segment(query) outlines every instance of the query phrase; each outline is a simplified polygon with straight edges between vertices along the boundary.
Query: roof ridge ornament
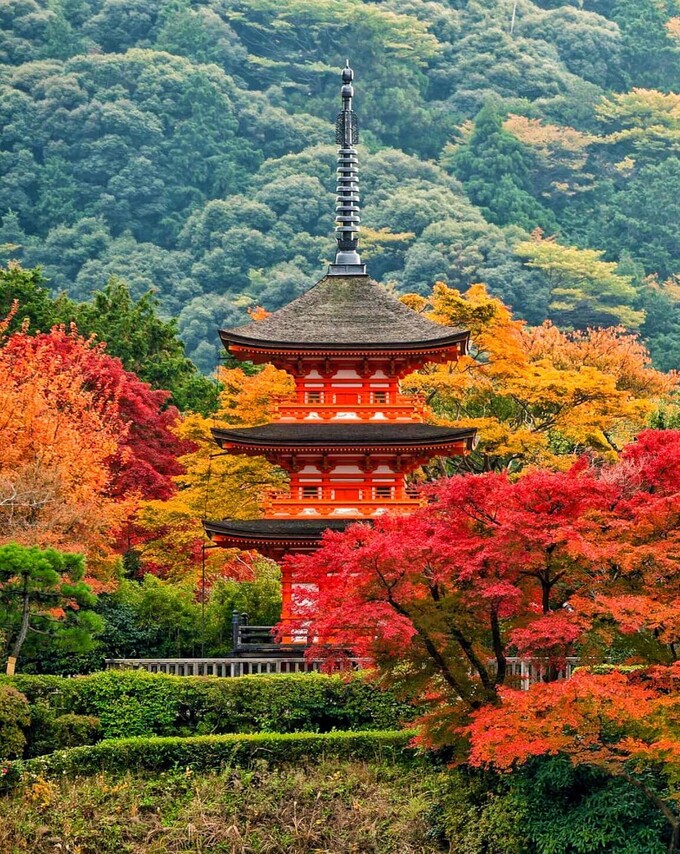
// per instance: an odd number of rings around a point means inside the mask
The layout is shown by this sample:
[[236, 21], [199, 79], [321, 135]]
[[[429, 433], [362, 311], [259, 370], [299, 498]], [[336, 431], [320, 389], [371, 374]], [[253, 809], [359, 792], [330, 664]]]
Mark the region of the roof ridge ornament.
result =
[[362, 262], [357, 250], [360, 218], [360, 200], [358, 182], [358, 156], [355, 146], [359, 140], [357, 116], [352, 109], [352, 100], [354, 93], [352, 82], [354, 75], [348, 59], [342, 73], [342, 109], [336, 120], [336, 143], [339, 147], [338, 154], [336, 212], [336, 237], [338, 246], [334, 263], [329, 266], [328, 276], [345, 276], [366, 275], [366, 267]]

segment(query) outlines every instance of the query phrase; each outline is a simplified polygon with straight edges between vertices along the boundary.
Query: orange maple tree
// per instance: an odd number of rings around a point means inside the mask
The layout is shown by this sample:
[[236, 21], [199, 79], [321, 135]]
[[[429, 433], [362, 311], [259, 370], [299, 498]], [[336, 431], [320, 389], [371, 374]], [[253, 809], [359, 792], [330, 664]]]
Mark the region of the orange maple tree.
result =
[[16, 541], [22, 544], [59, 547], [69, 550], [82, 550], [102, 556], [108, 552], [108, 537], [112, 529], [122, 524], [129, 510], [124, 501], [115, 500], [109, 493], [111, 474], [109, 462], [116, 453], [124, 426], [120, 423], [118, 401], [99, 396], [85, 365], [87, 346], [67, 362], [55, 359], [52, 344], [47, 335], [32, 340], [21, 332], [9, 337], [0, 352], [0, 542]]
[[[230, 455], [218, 449], [211, 432], [213, 427], [232, 425], [251, 426], [268, 422], [278, 403], [294, 391], [293, 380], [288, 374], [269, 365], [251, 375], [241, 368], [221, 369], [217, 376], [222, 386], [219, 409], [211, 419], [195, 413], [186, 414], [175, 430], [179, 439], [191, 442], [194, 449], [179, 459], [185, 471], [176, 477], [177, 492], [169, 500], [153, 500], [142, 503], [137, 521], [144, 534], [138, 545], [143, 567], [158, 574], [178, 578], [197, 577], [201, 566], [204, 537], [201, 519], [252, 519], [261, 515], [263, 503], [271, 489], [285, 485], [285, 474], [261, 457]], [[238, 556], [237, 551], [217, 549], [205, 553], [208, 577], [248, 577], [250, 562], [248, 556]]]
[[191, 448], [171, 431], [180, 416], [176, 408], [166, 406], [168, 393], [151, 388], [104, 351], [106, 346], [80, 336], [75, 328], [54, 327], [50, 332], [30, 335], [26, 328], [7, 336], [0, 331], [0, 511], [3, 539], [29, 544], [84, 550], [93, 565], [110, 552], [140, 498], [168, 497], [176, 490], [171, 477], [183, 471], [176, 458]]
[[581, 452], [591, 450], [610, 459], [644, 427], [651, 412], [677, 387], [678, 378], [653, 369], [648, 352], [638, 338], [620, 327], [565, 332], [548, 323], [533, 328], [513, 318], [509, 309], [497, 298], [490, 296], [483, 285], [474, 285], [464, 294], [441, 283], [435, 285], [430, 300], [412, 294], [403, 298], [408, 305], [441, 323], [471, 330], [471, 352], [454, 363], [430, 365], [404, 379], [403, 388], [426, 396], [438, 421], [476, 427], [480, 442], [473, 453], [458, 461], [458, 466], [470, 471], [517, 470], [528, 464], [563, 468], [570, 466]]
[[571, 679], [554, 683], [533, 685], [527, 690], [500, 689], [501, 705], [482, 709], [474, 714], [473, 722], [464, 730], [470, 741], [469, 762], [474, 766], [490, 766], [502, 771], [508, 771], [538, 756], [563, 754], [568, 756], [574, 765], [588, 765], [625, 779], [641, 791], [666, 819], [670, 828], [669, 854], [675, 854], [680, 848], [680, 687], [680, 661], [672, 665], [617, 669], [604, 673], [577, 671]]

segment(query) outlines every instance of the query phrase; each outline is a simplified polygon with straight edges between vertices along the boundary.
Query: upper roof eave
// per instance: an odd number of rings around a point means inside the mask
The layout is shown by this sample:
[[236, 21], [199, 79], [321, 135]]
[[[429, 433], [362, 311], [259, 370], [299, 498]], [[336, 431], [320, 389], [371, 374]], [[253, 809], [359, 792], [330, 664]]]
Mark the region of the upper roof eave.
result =
[[278, 353], [339, 352], [393, 352], [418, 351], [439, 351], [458, 346], [462, 343], [467, 344], [470, 336], [466, 330], [453, 330], [447, 335], [439, 338], [419, 341], [366, 343], [362, 342], [347, 343], [334, 341], [304, 342], [294, 343], [255, 338], [236, 334], [228, 330], [219, 330], [219, 336], [225, 346], [234, 345], [260, 352], [265, 351]]
[[209, 536], [222, 536], [237, 540], [253, 542], [271, 540], [287, 540], [292, 541], [319, 540], [325, 530], [342, 531], [349, 524], [365, 522], [371, 520], [360, 518], [330, 519], [325, 517], [317, 520], [308, 520], [277, 518], [250, 520], [202, 520], [202, 525]]

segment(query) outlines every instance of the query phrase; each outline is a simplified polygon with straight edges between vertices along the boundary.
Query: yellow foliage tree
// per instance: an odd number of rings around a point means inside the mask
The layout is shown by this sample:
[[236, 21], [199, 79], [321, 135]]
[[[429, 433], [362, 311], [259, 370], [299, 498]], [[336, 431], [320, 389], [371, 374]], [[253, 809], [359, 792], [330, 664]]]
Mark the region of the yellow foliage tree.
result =
[[[204, 537], [201, 519], [252, 519], [261, 515], [262, 503], [268, 492], [285, 484], [285, 474], [263, 458], [224, 454], [215, 444], [211, 431], [213, 427], [253, 426], [270, 421], [277, 404], [294, 392], [294, 383], [289, 375], [268, 365], [252, 376], [240, 368], [220, 370], [218, 377], [223, 386], [218, 412], [211, 419], [195, 413], [187, 414], [177, 428], [178, 437], [193, 442], [195, 449], [180, 459], [186, 473], [177, 477], [178, 491], [170, 500], [145, 502], [140, 509], [138, 524], [146, 535], [140, 548], [143, 566], [173, 578], [186, 578], [199, 573]], [[233, 561], [235, 553], [220, 549], [207, 551], [206, 568], [210, 578], [222, 575], [226, 566]]]
[[584, 133], [568, 126], [561, 126], [545, 123], [540, 119], [534, 119], [511, 113], [503, 123], [504, 129], [531, 148], [536, 155], [539, 168], [539, 176], [543, 185], [538, 191], [548, 194], [555, 192], [572, 195], [592, 186], [594, 176], [583, 171], [587, 161], [590, 147], [598, 140], [596, 136]]
[[638, 297], [631, 277], [619, 273], [617, 263], [602, 261], [603, 251], [561, 245], [554, 237], [544, 238], [540, 229], [536, 229], [529, 240], [518, 243], [515, 247], [515, 253], [525, 260], [526, 265], [539, 271], [546, 278], [551, 290], [550, 308], [555, 317], [559, 317], [567, 324], [579, 327], [620, 323], [630, 328], [637, 328], [645, 320], [645, 312], [631, 307]]
[[460, 465], [474, 471], [507, 469], [515, 471], [528, 464], [564, 468], [573, 462], [576, 455], [588, 450], [612, 456], [643, 427], [652, 410], [677, 386], [677, 377], [656, 371], [651, 365], [649, 355], [636, 336], [619, 327], [565, 333], [548, 322], [534, 329], [513, 318], [510, 311], [500, 300], [489, 295], [484, 285], [474, 285], [464, 294], [438, 282], [429, 300], [409, 294], [403, 301], [441, 324], [469, 328], [472, 342], [471, 353], [454, 363], [430, 365], [404, 379], [403, 390], [423, 394], [432, 406], [435, 421], [476, 427], [480, 441], [475, 451], [460, 461]]
[[671, 151], [680, 151], [680, 94], [639, 88], [634, 88], [629, 92], [616, 94], [603, 98], [596, 108], [596, 115], [609, 132], [603, 139], [603, 143], [610, 145], [628, 144], [633, 152], [649, 148], [656, 149], [660, 145]]

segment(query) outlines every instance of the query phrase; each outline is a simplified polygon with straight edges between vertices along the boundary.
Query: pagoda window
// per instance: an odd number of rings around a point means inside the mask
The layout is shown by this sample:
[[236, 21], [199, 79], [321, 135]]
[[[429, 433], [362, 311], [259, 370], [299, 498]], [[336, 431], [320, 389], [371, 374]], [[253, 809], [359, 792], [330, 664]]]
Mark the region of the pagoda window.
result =
[[378, 404], [388, 404], [388, 391], [374, 391], [372, 394], [372, 402]]
[[317, 500], [321, 498], [321, 487], [312, 485], [306, 485], [301, 488], [302, 495], [302, 499]]
[[323, 402], [323, 391], [306, 391], [306, 402], [310, 404], [321, 403]]
[[374, 495], [375, 499], [391, 499], [393, 496], [393, 486], [377, 486], [374, 490]]

